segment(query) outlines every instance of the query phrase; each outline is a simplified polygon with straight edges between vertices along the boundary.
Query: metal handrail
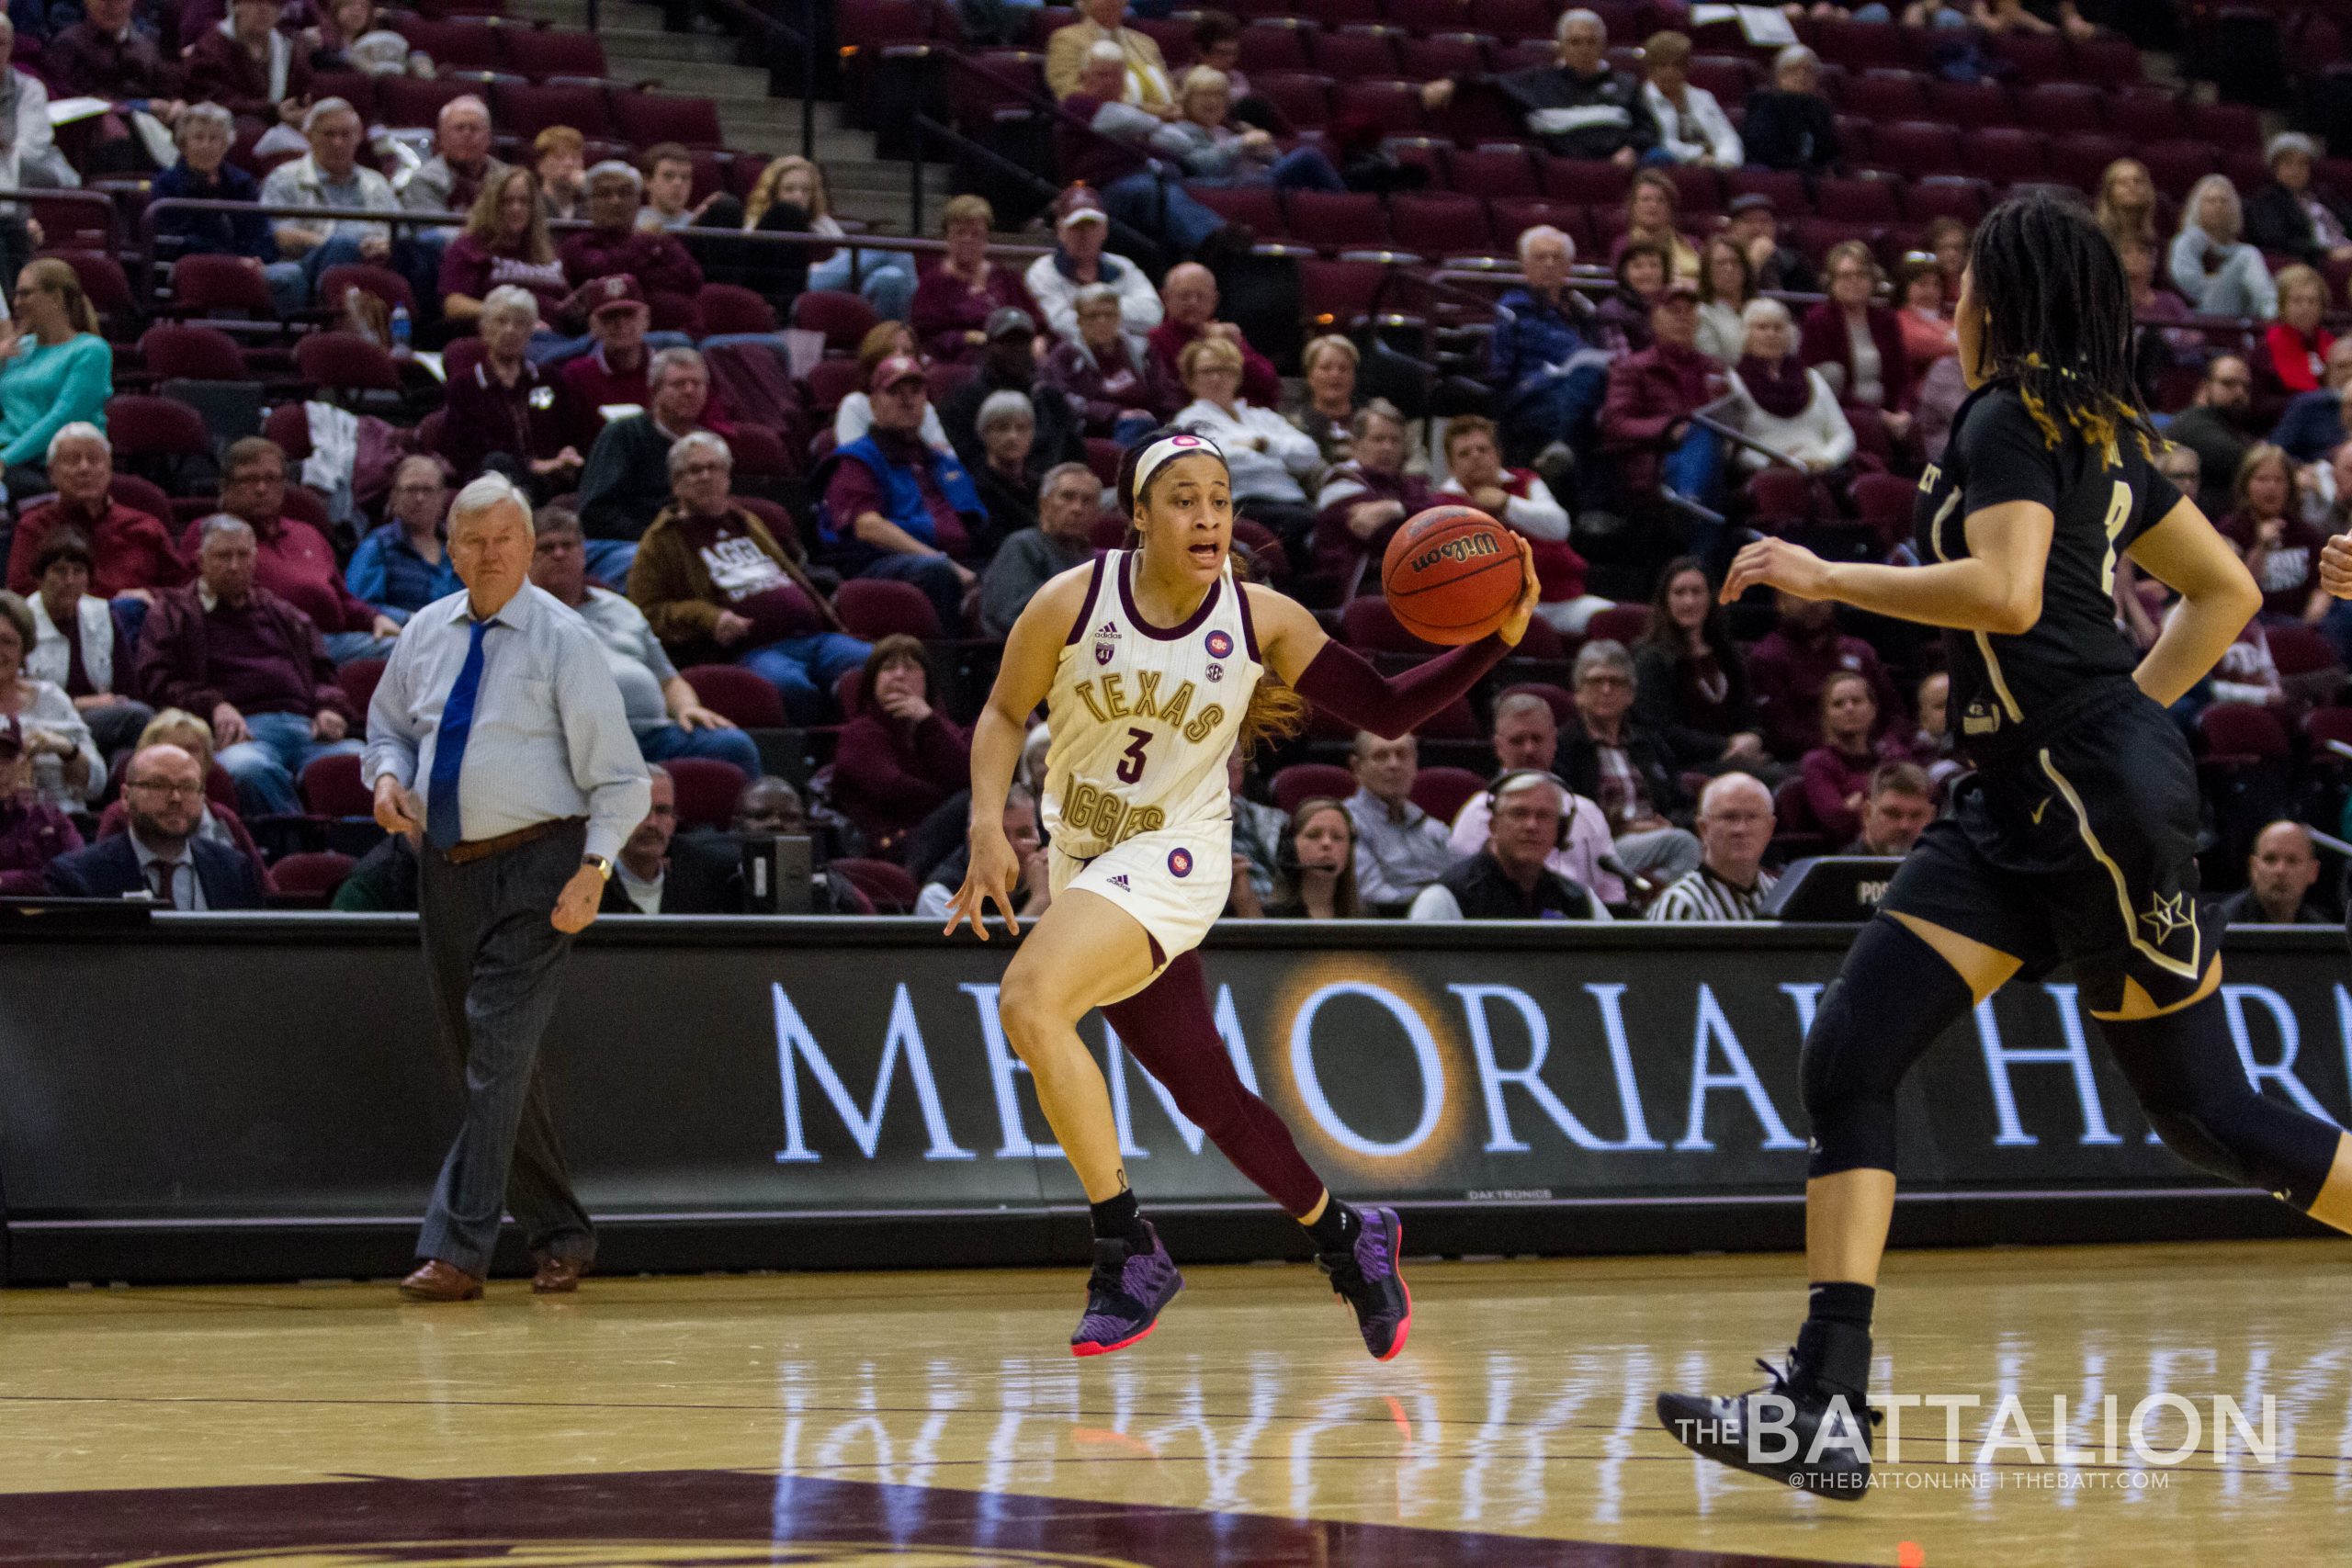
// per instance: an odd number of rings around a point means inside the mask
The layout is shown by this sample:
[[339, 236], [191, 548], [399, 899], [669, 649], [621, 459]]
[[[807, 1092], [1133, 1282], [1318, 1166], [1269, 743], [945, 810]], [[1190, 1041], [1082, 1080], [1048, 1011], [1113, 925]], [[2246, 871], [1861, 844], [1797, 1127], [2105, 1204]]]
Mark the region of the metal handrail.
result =
[[111, 196], [102, 189], [51, 187], [0, 187], [0, 202], [21, 203], [39, 203], [49, 206], [88, 207], [102, 212], [106, 220], [107, 252], [119, 256], [122, 243], [123, 220], [119, 209]]

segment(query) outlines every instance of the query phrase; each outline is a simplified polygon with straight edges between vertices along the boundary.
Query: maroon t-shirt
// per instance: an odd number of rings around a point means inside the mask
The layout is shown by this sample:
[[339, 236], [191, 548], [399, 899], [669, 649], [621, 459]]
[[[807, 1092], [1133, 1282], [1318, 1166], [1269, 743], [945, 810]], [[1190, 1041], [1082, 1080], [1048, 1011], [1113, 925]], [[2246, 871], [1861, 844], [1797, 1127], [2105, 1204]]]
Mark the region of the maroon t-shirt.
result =
[[[2323, 530], [2297, 517], [2287, 516], [2282, 538], [2266, 555], [2256, 576], [2264, 597], [2263, 609], [2267, 614], [2300, 620], [2316, 581], [2317, 562], [2327, 537]], [[2251, 557], [2259, 525], [2245, 512], [2234, 512], [2221, 524], [2219, 531]]]

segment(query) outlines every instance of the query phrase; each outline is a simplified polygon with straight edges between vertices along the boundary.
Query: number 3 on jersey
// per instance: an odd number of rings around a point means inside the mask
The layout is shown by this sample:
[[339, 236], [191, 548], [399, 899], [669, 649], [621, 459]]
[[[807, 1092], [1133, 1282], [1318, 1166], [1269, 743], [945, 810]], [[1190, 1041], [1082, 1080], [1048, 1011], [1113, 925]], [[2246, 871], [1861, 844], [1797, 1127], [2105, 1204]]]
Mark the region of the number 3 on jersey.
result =
[[1140, 782], [1147, 763], [1146, 750], [1153, 732], [1138, 728], [1129, 729], [1130, 744], [1125, 750], [1115, 770], [1115, 776], [1120, 783], [1131, 785]]
[[2111, 595], [2114, 591], [2119, 536], [2128, 525], [2132, 514], [2133, 492], [2129, 483], [2119, 480], [2114, 483], [2113, 491], [2104, 522], [2107, 544], [2102, 570], [2102, 589]]

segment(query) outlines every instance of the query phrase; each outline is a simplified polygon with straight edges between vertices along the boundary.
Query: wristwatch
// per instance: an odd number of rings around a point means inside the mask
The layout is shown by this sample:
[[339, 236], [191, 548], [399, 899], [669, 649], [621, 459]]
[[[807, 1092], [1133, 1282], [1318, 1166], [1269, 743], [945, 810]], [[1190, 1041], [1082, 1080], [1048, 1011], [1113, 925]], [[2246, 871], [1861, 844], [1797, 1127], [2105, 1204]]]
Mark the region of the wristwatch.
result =
[[582, 864], [596, 869], [605, 882], [609, 883], [613, 876], [615, 868], [613, 861], [604, 855], [587, 854], [582, 857]]

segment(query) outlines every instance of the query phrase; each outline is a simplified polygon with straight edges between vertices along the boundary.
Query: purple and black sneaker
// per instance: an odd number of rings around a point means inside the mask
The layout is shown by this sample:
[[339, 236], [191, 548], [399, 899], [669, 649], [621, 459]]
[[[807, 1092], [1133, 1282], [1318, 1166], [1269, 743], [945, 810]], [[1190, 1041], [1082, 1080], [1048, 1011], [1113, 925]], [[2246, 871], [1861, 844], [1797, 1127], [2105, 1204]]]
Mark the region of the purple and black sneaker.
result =
[[1319, 1254], [1317, 1263], [1329, 1277], [1336, 1293], [1354, 1310], [1366, 1348], [1375, 1359], [1386, 1361], [1399, 1354], [1406, 1345], [1411, 1324], [1411, 1299], [1401, 1271], [1401, 1221], [1395, 1210], [1383, 1207], [1361, 1211], [1361, 1225], [1351, 1252]]
[[1122, 1349], [1148, 1337], [1157, 1325], [1158, 1315], [1183, 1287], [1182, 1278], [1148, 1222], [1142, 1223], [1152, 1242], [1148, 1251], [1137, 1251], [1123, 1239], [1099, 1237], [1094, 1241], [1096, 1263], [1089, 1282], [1089, 1297], [1085, 1312], [1071, 1341], [1072, 1355], [1081, 1357], [1100, 1356]]

